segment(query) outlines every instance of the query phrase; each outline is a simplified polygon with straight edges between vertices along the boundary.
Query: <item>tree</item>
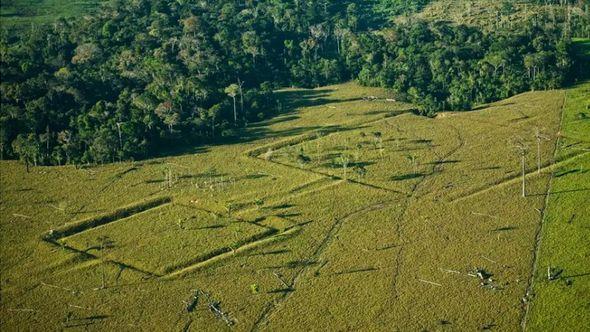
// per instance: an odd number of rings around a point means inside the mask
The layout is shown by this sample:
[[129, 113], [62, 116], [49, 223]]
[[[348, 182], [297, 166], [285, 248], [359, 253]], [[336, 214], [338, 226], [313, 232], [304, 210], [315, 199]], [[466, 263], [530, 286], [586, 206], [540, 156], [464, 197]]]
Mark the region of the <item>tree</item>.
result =
[[[97, 248], [103, 255], [107, 255], [105, 251], [108, 249], [111, 249], [115, 247], [115, 242], [112, 240], [107, 236], [101, 236], [97, 238], [98, 244]], [[103, 261], [101, 265], [101, 286], [95, 290], [101, 290], [106, 288], [106, 270], [105, 272], [106, 264], [106, 260], [105, 262], [103, 258]]]
[[173, 127], [179, 123], [180, 119], [180, 115], [174, 108], [172, 102], [167, 101], [162, 103], [161, 103], [156, 107], [155, 112], [158, 117], [162, 120], [164, 124], [166, 124], [171, 134], [173, 130]]
[[76, 54], [72, 58], [71, 62], [74, 64], [83, 64], [99, 60], [102, 55], [100, 48], [96, 44], [92, 43], [85, 43], [77, 47], [74, 52]]
[[520, 158], [521, 164], [521, 191], [522, 197], [526, 197], [526, 155], [528, 154], [529, 148], [527, 144], [521, 139], [517, 138], [513, 144], [513, 147], [515, 151]]
[[[570, 36], [586, 36], [590, 31], [587, 13], [578, 2], [564, 0], [561, 9], [554, 0], [545, 5], [556, 10], [557, 16], [543, 15], [513, 23], [509, 29], [499, 26], [489, 29], [443, 22], [428, 22], [418, 18], [395, 20], [389, 18], [418, 11], [430, 1], [383, 0], [369, 1], [217, 1], [201, 2], [162, 0], [118, 1], [98, 10], [91, 19], [79, 18], [9, 32], [0, 36], [0, 101], [0, 157], [20, 157], [13, 149], [18, 136], [32, 134], [39, 143], [39, 153], [25, 158], [30, 163], [94, 162], [148, 156], [154, 147], [170, 141], [199, 143], [237, 132], [238, 120], [236, 99], [239, 92], [241, 121], [260, 120], [273, 115], [276, 105], [271, 90], [279, 86], [311, 87], [357, 79], [361, 84], [390, 88], [404, 100], [414, 103], [424, 116], [442, 110], [466, 110], [477, 104], [490, 102], [532, 89], [557, 88], [568, 82], [574, 67], [586, 71], [585, 61], [574, 62]], [[225, 90], [234, 81], [239, 89], [228, 94], [234, 101], [234, 113], [222, 111], [230, 108]], [[501, 0], [499, 7], [510, 2]]]
[[256, 59], [262, 52], [262, 42], [258, 34], [254, 31], [248, 31], [242, 34], [242, 39], [244, 50], [252, 56], [253, 64], [256, 67]]
[[221, 111], [221, 104], [216, 104], [209, 108], [207, 114], [211, 122], [212, 133], [212, 137], [215, 137], [215, 131], [216, 119], [219, 115]]
[[238, 94], [240, 90], [240, 86], [236, 84], [232, 84], [227, 87], [224, 90], [227, 95], [233, 99], [234, 122], [235, 123], [237, 123], [237, 118], [236, 101], [236, 97]]
[[343, 153], [345, 154], [340, 154], [339, 159], [338, 157], [338, 162], [341, 166], [343, 170], [344, 176], [344, 178], [347, 178], [347, 170], [351, 160], [351, 157], [347, 154]]
[[239, 92], [240, 96], [240, 101], [241, 111], [243, 115], [244, 113], [244, 99], [243, 86], [245, 82], [243, 81], [238, 77], [237, 81], [238, 81]]
[[32, 134], [25, 135], [23, 134], [19, 134], [12, 144], [12, 147], [15, 153], [18, 155], [20, 160], [25, 163], [27, 174], [29, 171], [29, 167], [31, 163], [36, 166], [37, 166], [38, 159], [40, 154], [40, 145], [37, 139], [36, 135]]
[[537, 144], [537, 171], [540, 175], [541, 169], [541, 141], [544, 140], [550, 140], [550, 138], [542, 133], [542, 132], [537, 126], [535, 129], [535, 137]]
[[412, 169], [413, 175], [418, 175], [417, 170], [417, 157], [414, 155], [408, 154], [406, 157], [406, 158], [410, 163], [412, 165]]

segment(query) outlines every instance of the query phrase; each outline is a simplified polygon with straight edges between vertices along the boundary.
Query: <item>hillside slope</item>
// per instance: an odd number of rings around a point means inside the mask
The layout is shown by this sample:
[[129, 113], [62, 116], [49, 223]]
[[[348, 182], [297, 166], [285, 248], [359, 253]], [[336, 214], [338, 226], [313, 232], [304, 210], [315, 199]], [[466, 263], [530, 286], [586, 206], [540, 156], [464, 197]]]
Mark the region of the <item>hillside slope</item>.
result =
[[[387, 91], [349, 83], [310, 90], [290, 89], [277, 92], [288, 114], [248, 127], [249, 138], [238, 143], [186, 149], [184, 155], [91, 167], [36, 167], [29, 173], [17, 162], [0, 161], [0, 233], [3, 249], [0, 253], [2, 300], [0, 310], [2, 330], [55, 329], [86, 327], [101, 329], [137, 328], [151, 330], [220, 330], [230, 325], [237, 331], [263, 330], [280, 331], [298, 329], [389, 330], [401, 327], [411, 330], [450, 328], [463, 331], [494, 327], [503, 330], [517, 330], [524, 312], [521, 303], [531, 274], [535, 235], [548, 186], [550, 165], [563, 102], [564, 91], [528, 92], [472, 112], [446, 113], [434, 119], [412, 115], [413, 105], [393, 102]], [[526, 158], [526, 198], [521, 197], [520, 158], [511, 145], [519, 138], [532, 145], [535, 127], [541, 127], [550, 140], [540, 146], [541, 173], [537, 174], [536, 153]]]

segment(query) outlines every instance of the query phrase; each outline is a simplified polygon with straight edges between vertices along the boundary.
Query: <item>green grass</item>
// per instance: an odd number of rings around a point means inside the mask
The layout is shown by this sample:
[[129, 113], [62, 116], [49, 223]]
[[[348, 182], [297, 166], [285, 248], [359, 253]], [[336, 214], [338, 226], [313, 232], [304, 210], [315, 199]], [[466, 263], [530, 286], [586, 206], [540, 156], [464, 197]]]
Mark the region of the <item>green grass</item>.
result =
[[[562, 126], [562, 138], [555, 158], [559, 159], [572, 154], [585, 153], [584, 157], [562, 165], [555, 170], [547, 202], [547, 210], [543, 224], [538, 261], [536, 265], [531, 312], [526, 326], [530, 331], [545, 330], [590, 330], [590, 268], [588, 262], [590, 255], [589, 242], [590, 236], [590, 112], [587, 108], [590, 104], [590, 83], [584, 83], [570, 89], [567, 94], [567, 101]], [[552, 268], [552, 274], [560, 273], [554, 280], [548, 280], [547, 269]]]
[[[185, 307], [197, 288], [208, 293], [234, 321], [234, 330], [411, 330], [474, 330], [493, 325], [500, 330], [518, 330], [525, 311], [521, 304], [531, 276], [535, 237], [548, 186], [564, 91], [530, 92], [465, 113], [444, 113], [433, 119], [411, 114], [412, 105], [388, 101], [389, 91], [349, 83], [310, 90], [288, 89], [277, 92], [286, 114], [248, 127], [245, 142], [204, 147], [191, 153], [132, 163], [122, 163], [76, 169], [72, 167], [37, 167], [27, 174], [23, 165], [13, 161], [0, 161], [0, 233], [3, 249], [0, 253], [1, 296], [0, 317], [3, 330], [83, 328], [165, 330], [224, 330], [228, 326], [210, 311], [204, 297], [190, 314]], [[509, 142], [519, 136], [534, 147], [527, 157], [527, 198], [520, 197], [519, 160]], [[550, 139], [541, 145], [542, 173], [536, 174], [534, 128], [539, 126]], [[469, 275], [478, 267], [493, 274], [493, 283], [482, 288], [480, 279]], [[561, 168], [579, 160], [578, 152], [569, 147], [569, 152], [559, 156]], [[367, 169], [363, 175], [338, 163], [339, 155], [349, 155], [350, 162]], [[72, 230], [54, 245], [42, 239], [50, 231]], [[588, 132], [564, 121], [563, 131], [581, 139]], [[171, 199], [162, 205], [145, 204], [163, 197]], [[113, 245], [99, 248], [106, 237]], [[367, 96], [378, 96], [377, 102], [362, 99]], [[381, 132], [381, 140], [376, 140], [374, 132]], [[309, 159], [297, 158], [302, 151]], [[407, 156], [415, 156], [415, 166]]]
[[2, 0], [0, 11], [0, 18], [2, 22], [2, 28], [23, 28], [31, 24], [45, 24], [53, 22], [60, 17], [75, 17], [90, 13], [100, 5], [104, 0], [80, 0], [76, 1], [58, 0]]
[[[251, 242], [268, 234], [273, 233], [274, 229], [262, 227], [256, 224], [232, 220], [188, 206], [169, 205], [136, 215], [126, 219], [122, 219], [109, 225], [88, 230], [61, 240], [64, 244], [85, 252], [96, 251], [98, 256], [105, 257], [152, 273], [162, 275], [231, 250], [236, 249], [244, 243]], [[99, 240], [106, 237], [113, 243], [113, 248], [106, 250], [101, 250]]]

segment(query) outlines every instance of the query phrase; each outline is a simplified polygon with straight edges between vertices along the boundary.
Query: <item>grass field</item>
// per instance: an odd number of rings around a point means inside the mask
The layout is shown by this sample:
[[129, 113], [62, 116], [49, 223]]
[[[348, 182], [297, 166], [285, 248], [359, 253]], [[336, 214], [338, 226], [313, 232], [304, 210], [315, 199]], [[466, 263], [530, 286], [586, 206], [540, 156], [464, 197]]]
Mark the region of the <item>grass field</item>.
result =
[[98, 7], [103, 0], [79, 0], [75, 1], [59, 0], [2, 0], [0, 8], [0, 17], [2, 24], [2, 28], [10, 29], [15, 28], [21, 28], [31, 24], [44, 24], [53, 22], [59, 17], [74, 17], [89, 13], [93, 10]]
[[590, 103], [590, 84], [583, 84], [568, 91], [566, 109], [562, 125], [563, 135], [560, 139], [555, 159], [565, 159], [574, 154], [585, 153], [585, 157], [572, 160], [555, 169], [547, 200], [547, 210], [540, 239], [540, 248], [531, 296], [533, 301], [527, 326], [531, 331], [540, 330], [590, 330], [590, 267], [588, 263], [590, 256], [588, 244], [590, 240], [590, 152], [590, 114], [588, 107]]
[[[444, 113], [435, 118], [415, 116], [412, 105], [389, 101], [389, 92], [350, 83], [311, 90], [289, 89], [277, 92], [288, 112], [268, 121], [250, 125], [242, 143], [203, 147], [188, 153], [139, 162], [89, 167], [37, 167], [27, 174], [23, 164], [1, 161], [0, 233], [3, 246], [0, 254], [2, 327], [7, 330], [84, 328], [93, 329], [196, 330], [278, 330], [307, 329], [432, 330], [519, 329], [529, 306], [522, 301], [531, 286], [535, 291], [527, 325], [532, 330], [548, 326], [548, 318], [582, 310], [589, 285], [582, 259], [589, 253], [568, 251], [562, 231], [583, 245], [586, 212], [579, 211], [586, 194], [588, 121], [582, 116], [588, 84], [566, 91], [529, 92], [464, 113]], [[512, 146], [515, 140], [525, 141], [531, 149], [526, 157], [526, 198], [521, 197], [520, 158]], [[563, 269], [562, 279], [546, 283], [542, 274], [548, 265]], [[549, 138], [540, 144], [541, 172], [537, 172], [536, 127]], [[537, 235], [543, 218], [545, 222], [539, 255], [535, 256]], [[576, 197], [564, 205], [558, 200]]]

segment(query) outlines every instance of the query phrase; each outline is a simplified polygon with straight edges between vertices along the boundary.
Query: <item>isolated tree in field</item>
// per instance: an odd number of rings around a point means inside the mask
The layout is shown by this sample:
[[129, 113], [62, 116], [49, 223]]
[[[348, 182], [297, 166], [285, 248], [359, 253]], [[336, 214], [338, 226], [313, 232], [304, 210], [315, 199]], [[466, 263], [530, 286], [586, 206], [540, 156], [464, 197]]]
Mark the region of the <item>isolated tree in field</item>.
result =
[[[98, 244], [98, 248], [101, 252], [103, 256], [105, 255], [104, 250], [114, 248], [115, 244], [108, 236], [102, 236], [97, 238]], [[102, 266], [101, 273], [101, 287], [97, 289], [105, 289], [106, 287], [106, 273], [105, 268], [106, 264], [105, 260], [101, 265]]]
[[412, 166], [413, 174], [416, 175], [417, 173], [417, 157], [414, 155], [407, 154], [406, 159], [410, 162]]
[[346, 154], [341, 154], [338, 159], [339, 164], [342, 166], [345, 179], [347, 176], [347, 170], [348, 166], [350, 163], [350, 156]]
[[232, 216], [232, 211], [233, 213], [236, 207], [236, 205], [235, 204], [230, 202], [226, 204], [227, 216], [229, 218], [233, 217]]
[[363, 144], [361, 143], [357, 143], [355, 146], [355, 159], [357, 162], [361, 160], [362, 154]]
[[268, 148], [268, 149], [263, 155], [264, 160], [269, 161], [271, 161], [273, 156], [274, 152], [272, 148]]
[[166, 185], [168, 189], [172, 188], [174, 183], [176, 182], [178, 177], [173, 172], [172, 165], [168, 164], [163, 167], [162, 171], [165, 178], [165, 185]]
[[236, 101], [236, 97], [238, 94], [240, 90], [240, 86], [236, 84], [231, 84], [231, 85], [225, 88], [225, 92], [227, 95], [233, 99], [233, 100], [234, 122], [237, 123], [237, 116]]
[[378, 149], [381, 157], [382, 159], [384, 151], [383, 142], [383, 137], [381, 132], [374, 132], [373, 135], [375, 147], [377, 149]]
[[361, 178], [365, 177], [367, 173], [367, 169], [362, 165], [356, 165], [353, 167], [353, 171]]
[[537, 170], [540, 175], [541, 169], [541, 141], [544, 140], [550, 140], [550, 138], [542, 133], [541, 129], [537, 127], [535, 130], [535, 137], [537, 144]]
[[526, 197], [526, 156], [529, 152], [529, 148], [527, 144], [523, 141], [519, 139], [513, 143], [513, 146], [518, 156], [520, 157], [521, 161], [521, 172], [522, 182], [521, 186], [522, 190], [522, 197]]
[[305, 153], [303, 149], [303, 147], [302, 146], [299, 152], [296, 157], [297, 161], [300, 166], [303, 166], [308, 163], [311, 162], [311, 158], [307, 155]]

